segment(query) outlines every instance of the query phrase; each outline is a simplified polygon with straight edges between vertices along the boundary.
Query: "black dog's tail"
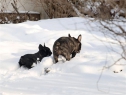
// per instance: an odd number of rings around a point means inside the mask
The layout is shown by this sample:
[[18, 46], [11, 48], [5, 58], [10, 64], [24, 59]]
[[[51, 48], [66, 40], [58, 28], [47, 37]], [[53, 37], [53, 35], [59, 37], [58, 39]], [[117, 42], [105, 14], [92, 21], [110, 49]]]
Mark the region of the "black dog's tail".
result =
[[19, 61], [19, 66], [21, 67], [23, 65], [22, 58], [23, 58], [22, 55]]

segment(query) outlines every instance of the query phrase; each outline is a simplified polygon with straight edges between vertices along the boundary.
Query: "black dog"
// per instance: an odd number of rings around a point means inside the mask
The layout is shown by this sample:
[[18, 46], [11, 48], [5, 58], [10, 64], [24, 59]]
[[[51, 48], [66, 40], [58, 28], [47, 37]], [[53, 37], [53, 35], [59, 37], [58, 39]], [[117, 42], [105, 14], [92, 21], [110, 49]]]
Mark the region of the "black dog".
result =
[[67, 61], [68, 60], [69, 62], [70, 58], [71, 53], [72, 54], [72, 58], [75, 57], [76, 53], [79, 53], [81, 49], [81, 41], [82, 37], [80, 34], [77, 39], [73, 37], [70, 36], [70, 34], [68, 34], [68, 37], [62, 37], [55, 41], [54, 45], [53, 46], [53, 56], [56, 64], [58, 61], [58, 56], [61, 55], [65, 57]]
[[39, 51], [37, 53], [33, 54], [27, 54], [23, 56], [22, 55], [19, 61], [20, 68], [22, 66], [23, 66], [29, 69], [32, 68], [33, 63], [36, 63], [37, 65], [37, 61], [41, 62], [41, 60], [45, 57], [49, 56], [53, 53], [51, 51], [47, 46], [46, 48], [45, 43], [43, 47], [40, 43], [39, 47]]

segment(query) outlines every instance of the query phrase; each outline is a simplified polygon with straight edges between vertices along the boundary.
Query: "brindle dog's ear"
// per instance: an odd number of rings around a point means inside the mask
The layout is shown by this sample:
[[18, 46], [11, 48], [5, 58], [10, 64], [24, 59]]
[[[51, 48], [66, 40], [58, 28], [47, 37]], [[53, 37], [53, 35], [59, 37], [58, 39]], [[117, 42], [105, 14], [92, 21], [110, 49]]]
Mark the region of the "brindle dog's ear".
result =
[[45, 48], [45, 44], [44, 42], [44, 46]]
[[69, 35], [68, 33], [68, 37], [71, 37], [70, 33]]
[[40, 43], [39, 45], [39, 49], [40, 51], [43, 47]]
[[78, 41], [81, 42], [82, 37], [81, 33], [78, 37]]

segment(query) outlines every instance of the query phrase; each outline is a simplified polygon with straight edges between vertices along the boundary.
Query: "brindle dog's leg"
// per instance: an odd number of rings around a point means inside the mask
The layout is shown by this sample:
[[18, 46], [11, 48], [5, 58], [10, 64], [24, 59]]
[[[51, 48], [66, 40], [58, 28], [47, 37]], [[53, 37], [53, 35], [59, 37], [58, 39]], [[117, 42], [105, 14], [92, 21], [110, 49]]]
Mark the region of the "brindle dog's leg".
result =
[[72, 54], [72, 58], [76, 56], [76, 52], [74, 51]]
[[70, 53], [64, 53], [63, 55], [66, 59], [68, 62], [71, 58], [70, 57]]
[[58, 61], [58, 56], [56, 55], [54, 55], [55, 65]]

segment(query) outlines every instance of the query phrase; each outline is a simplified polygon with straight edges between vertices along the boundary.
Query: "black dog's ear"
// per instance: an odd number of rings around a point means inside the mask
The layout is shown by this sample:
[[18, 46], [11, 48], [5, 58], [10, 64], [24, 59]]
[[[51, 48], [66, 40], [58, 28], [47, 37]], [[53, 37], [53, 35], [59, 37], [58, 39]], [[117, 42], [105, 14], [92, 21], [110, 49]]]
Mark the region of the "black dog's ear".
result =
[[69, 35], [68, 33], [68, 37], [71, 37], [70, 33]]
[[40, 51], [43, 47], [40, 43], [39, 45], [39, 49]]
[[45, 48], [45, 44], [44, 42], [44, 46]]
[[81, 33], [78, 37], [78, 41], [81, 42], [82, 37]]

